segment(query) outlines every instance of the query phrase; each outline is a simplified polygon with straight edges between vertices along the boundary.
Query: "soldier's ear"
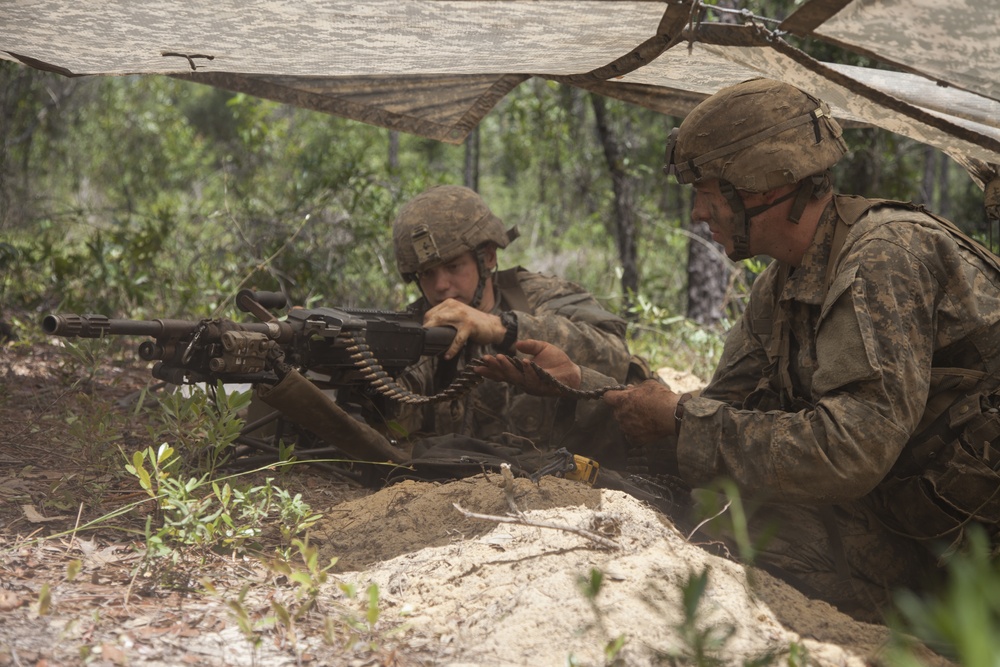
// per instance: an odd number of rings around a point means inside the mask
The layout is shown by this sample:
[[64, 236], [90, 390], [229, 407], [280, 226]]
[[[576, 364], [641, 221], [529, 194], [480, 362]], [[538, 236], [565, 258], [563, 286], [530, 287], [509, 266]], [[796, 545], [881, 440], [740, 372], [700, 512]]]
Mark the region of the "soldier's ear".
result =
[[493, 270], [497, 265], [497, 246], [493, 243], [487, 243], [482, 250], [484, 262], [487, 268]]

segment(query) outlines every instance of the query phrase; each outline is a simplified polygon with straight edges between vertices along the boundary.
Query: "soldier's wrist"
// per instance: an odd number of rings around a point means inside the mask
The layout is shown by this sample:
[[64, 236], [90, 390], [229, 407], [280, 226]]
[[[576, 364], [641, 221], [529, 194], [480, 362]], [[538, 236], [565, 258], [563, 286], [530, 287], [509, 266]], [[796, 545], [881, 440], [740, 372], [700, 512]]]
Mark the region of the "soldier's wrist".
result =
[[510, 355], [514, 353], [514, 346], [518, 337], [518, 322], [516, 313], [513, 311], [502, 311], [499, 315], [500, 321], [504, 328], [504, 335], [500, 342], [494, 345], [498, 353]]

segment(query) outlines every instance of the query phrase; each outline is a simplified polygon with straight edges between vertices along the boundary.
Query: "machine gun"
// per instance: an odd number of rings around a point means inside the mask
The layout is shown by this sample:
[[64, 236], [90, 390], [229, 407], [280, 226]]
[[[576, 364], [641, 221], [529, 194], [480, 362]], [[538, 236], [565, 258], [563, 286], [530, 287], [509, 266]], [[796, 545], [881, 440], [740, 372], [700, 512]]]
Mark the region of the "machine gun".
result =
[[236, 297], [237, 308], [256, 316], [261, 322], [240, 323], [222, 319], [205, 319], [198, 321], [166, 319], [146, 320], [110, 319], [102, 315], [51, 314], [44, 317], [41, 327], [46, 334], [67, 337], [102, 338], [108, 336], [148, 336], [152, 338], [138, 346], [138, 357], [155, 362], [152, 373], [155, 378], [174, 384], [225, 383], [276, 384], [290, 368], [328, 377], [329, 386], [342, 387], [368, 383], [393, 376], [426, 355], [438, 355], [447, 349], [456, 335], [452, 327], [424, 328], [412, 313], [376, 310], [324, 308], [290, 310], [284, 320], [278, 320], [267, 308], [285, 308], [286, 300], [282, 293], [242, 290]]
[[[51, 314], [44, 317], [42, 327], [46, 334], [65, 337], [150, 336], [138, 349], [139, 358], [153, 362], [153, 377], [174, 385], [207, 383], [211, 392], [217, 382], [252, 384], [263, 401], [279, 409], [247, 424], [237, 442], [264, 452], [275, 453], [282, 436], [289, 436], [310, 453], [297, 449], [306, 459], [330, 454], [330, 449], [315, 449], [317, 435], [326, 443], [336, 431], [336, 447], [357, 459], [402, 461], [405, 457], [376, 428], [383, 428], [392, 412], [388, 400], [416, 404], [429, 403], [462, 393], [482, 378], [470, 373], [443, 393], [430, 397], [414, 394], [394, 382], [398, 373], [424, 356], [441, 354], [448, 349], [457, 331], [450, 327], [424, 328], [415, 313], [357, 309], [319, 308], [294, 308], [281, 321], [269, 310], [286, 307], [284, 294], [243, 290], [236, 297], [237, 307], [261, 321], [241, 323], [225, 319], [181, 320], [164, 319], [146, 320], [111, 319], [102, 315]], [[323, 394], [323, 389], [335, 389], [335, 406]]]

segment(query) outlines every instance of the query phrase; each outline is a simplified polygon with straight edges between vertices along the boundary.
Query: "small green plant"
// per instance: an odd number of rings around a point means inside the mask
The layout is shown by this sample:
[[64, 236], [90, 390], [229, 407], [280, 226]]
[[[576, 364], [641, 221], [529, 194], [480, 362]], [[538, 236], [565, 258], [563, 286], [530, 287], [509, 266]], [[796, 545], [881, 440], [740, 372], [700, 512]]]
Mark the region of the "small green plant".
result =
[[327, 582], [330, 570], [336, 565], [337, 559], [332, 557], [327, 564], [320, 565], [318, 549], [314, 545], [310, 545], [307, 539], [297, 539], [292, 540], [292, 545], [301, 559], [305, 569], [294, 566], [287, 557], [281, 555], [269, 561], [268, 566], [274, 572], [285, 576], [296, 585], [299, 598], [305, 600], [304, 612], [315, 606], [321, 587]]
[[260, 540], [266, 528], [276, 518], [283, 545], [295, 546], [298, 536], [305, 532], [323, 516], [313, 512], [298, 493], [294, 495], [273, 485], [273, 479], [269, 478], [262, 484], [243, 490], [231, 486], [228, 479], [210, 480], [208, 474], [185, 479], [178, 474], [181, 466], [173, 448], [165, 443], [155, 450], [151, 447], [133, 454], [125, 470], [137, 477], [140, 486], [156, 503], [156, 513], [147, 517], [145, 533], [147, 548], [146, 564], [166, 558], [175, 565], [183, 555], [179, 547], [198, 547], [202, 549], [230, 553], [245, 553], [258, 550]]
[[896, 598], [895, 611], [890, 620], [894, 640], [891, 652], [895, 664], [910, 667], [925, 665], [914, 649], [913, 637], [964, 667], [998, 667], [1000, 652], [1000, 562], [984, 531], [978, 525], [968, 528], [968, 539], [963, 549], [950, 557], [947, 566], [947, 583], [941, 591], [922, 597], [910, 591], [901, 591]]
[[[245, 602], [250, 586], [248, 584], [241, 587], [238, 598], [226, 600], [226, 606], [244, 637], [250, 645], [253, 652], [254, 664], [256, 664], [256, 656], [263, 639], [263, 632], [274, 623], [272, 618], [255, 619], [247, 609]], [[210, 584], [206, 584], [206, 588], [209, 593], [218, 594], [217, 590]]]
[[[321, 597], [330, 578], [330, 572], [337, 562], [335, 557], [324, 563], [320, 561], [318, 549], [305, 539], [295, 539], [293, 543], [294, 553], [291, 557], [280, 553], [263, 562], [274, 575], [275, 592], [268, 594], [270, 609], [269, 613], [256, 615], [249, 610], [247, 599], [248, 587], [244, 587], [237, 598], [224, 601], [248, 642], [256, 649], [268, 631], [276, 632], [276, 641], [287, 642], [299, 659], [299, 626], [306, 617], [321, 610], [321, 602], [330, 596]], [[385, 638], [401, 630], [402, 626], [387, 629], [380, 626], [381, 614], [380, 589], [373, 582], [365, 590], [362, 602], [363, 610], [360, 617], [346, 606], [331, 600], [326, 602], [327, 612], [323, 618], [322, 637], [325, 642], [346, 652], [374, 653], [382, 650], [382, 643]], [[352, 583], [340, 582], [336, 585], [349, 601], [356, 601], [359, 597], [357, 587]], [[203, 590], [218, 597], [223, 595], [209, 580], [202, 580]], [[291, 587], [291, 596], [280, 596], [279, 589]]]
[[319, 594], [323, 585], [327, 582], [329, 570], [336, 564], [337, 559], [331, 559], [326, 565], [320, 566], [317, 547], [309, 545], [308, 540], [294, 539], [293, 545], [301, 558], [304, 568], [297, 566], [281, 555], [268, 561], [267, 565], [272, 572], [283, 576], [295, 586], [293, 601], [282, 603], [276, 596], [271, 599], [270, 604], [273, 615], [265, 617], [253, 625], [248, 623], [249, 616], [243, 604], [243, 594], [239, 600], [227, 602], [228, 606], [236, 614], [245, 635], [250, 639], [259, 639], [259, 629], [272, 627], [281, 632], [284, 638], [288, 640], [294, 650], [298, 653], [298, 641], [297, 624], [308, 614], [317, 608]]
[[[673, 619], [670, 623], [676, 646], [655, 652], [659, 663], [674, 666], [716, 667], [723, 664], [734, 664], [732, 657], [725, 654], [725, 649], [737, 631], [736, 626], [724, 623], [714, 623], [705, 618], [704, 600], [709, 581], [709, 569], [705, 566], [700, 572], [690, 571], [676, 587], [679, 594], [680, 621]], [[788, 667], [805, 667], [808, 663], [808, 654], [805, 648], [795, 642], [783, 650], [770, 650], [754, 657], [744, 658], [740, 664], [744, 667], [762, 667], [775, 664], [781, 655], [786, 657]], [[665, 589], [657, 581], [652, 583], [644, 596], [650, 607], [665, 617], [676, 619], [675, 602], [678, 598]], [[669, 610], [667, 604], [673, 605]]]
[[681, 592], [683, 619], [674, 627], [680, 638], [681, 647], [664, 655], [665, 660], [671, 665], [697, 665], [701, 667], [710, 667], [723, 664], [719, 654], [734, 634], [735, 628], [728, 625], [704, 625], [701, 621], [701, 603], [708, 584], [708, 571], [706, 567], [699, 573], [691, 572], [680, 587]]
[[707, 533], [721, 538], [732, 545], [741, 561], [746, 564], [753, 564], [757, 554], [772, 538], [777, 526], [764, 524], [757, 526], [751, 532], [750, 519], [755, 509], [754, 503], [745, 504], [737, 486], [731, 479], [720, 479], [703, 489], [697, 489], [691, 492], [696, 504], [696, 515], [702, 518], [699, 528]]
[[[602, 571], [593, 567], [588, 574], [578, 576], [577, 583], [584, 597], [593, 611], [597, 624], [603, 636], [609, 638], [610, 634], [604, 620], [604, 614], [597, 602], [597, 598], [603, 586], [604, 576]], [[608, 639], [603, 648], [604, 658], [604, 664], [610, 667], [624, 664], [620, 655], [627, 641], [626, 635], [622, 634]], [[568, 662], [575, 665], [575, 660], [571, 655]]]
[[112, 351], [117, 345], [109, 338], [82, 338], [66, 341], [65, 346], [66, 355], [61, 370], [67, 378], [72, 378], [72, 387], [86, 386], [93, 382], [103, 368], [114, 355]]
[[[373, 583], [366, 588], [366, 603], [364, 619], [359, 619], [350, 614], [344, 616], [343, 621], [350, 631], [344, 647], [348, 649], [355, 647], [361, 640], [365, 641], [369, 650], [374, 651], [379, 648], [377, 632], [377, 625], [381, 615], [380, 604], [380, 592], [378, 586]], [[356, 597], [355, 587], [351, 586], [341, 586], [341, 589], [350, 600]]]
[[188, 397], [179, 392], [172, 392], [161, 398], [160, 416], [163, 428], [153, 434], [155, 440], [161, 440], [166, 437], [173, 439], [185, 452], [189, 452], [195, 467], [212, 474], [227, 460], [230, 447], [239, 435], [243, 425], [240, 414], [249, 404], [251, 396], [249, 391], [227, 393], [225, 386], [221, 382], [210, 390], [194, 389]]
[[793, 642], [789, 646], [787, 654], [787, 663], [788, 667], [807, 667], [809, 664], [809, 652], [807, 647], [797, 642]]
[[722, 352], [726, 333], [731, 323], [723, 321], [713, 326], [703, 326], [681, 315], [674, 314], [640, 294], [635, 296], [629, 311], [629, 344], [633, 352], [656, 362], [657, 366], [667, 366], [682, 370], [689, 370], [695, 375], [706, 380], [712, 375]]
[[[175, 473], [180, 462], [174, 455], [174, 449], [164, 442], [155, 451], [151, 446], [143, 451], [137, 451], [133, 453], [131, 461], [125, 465], [126, 471], [138, 478], [141, 487], [151, 498], [155, 499], [159, 497], [161, 484]], [[148, 462], [150, 469], [145, 469]]]

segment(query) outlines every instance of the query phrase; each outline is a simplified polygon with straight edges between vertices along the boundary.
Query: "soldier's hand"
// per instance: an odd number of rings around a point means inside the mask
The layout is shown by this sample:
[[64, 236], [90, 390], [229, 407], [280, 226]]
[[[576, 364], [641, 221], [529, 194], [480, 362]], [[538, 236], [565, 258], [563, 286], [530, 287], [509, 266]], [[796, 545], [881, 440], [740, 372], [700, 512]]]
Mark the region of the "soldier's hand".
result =
[[[484, 377], [496, 381], [507, 382], [521, 388], [527, 393], [540, 396], [560, 396], [557, 388], [539, 376], [531, 366], [504, 355], [487, 355], [482, 358], [483, 365], [474, 367], [475, 371]], [[562, 383], [577, 390], [581, 386], [582, 374], [580, 367], [572, 361], [564, 351], [553, 345], [539, 340], [525, 339], [515, 343], [515, 350], [531, 357], [536, 364]]]
[[674, 413], [679, 396], [663, 384], [654, 380], [648, 380], [640, 384], [632, 385], [621, 391], [610, 391], [604, 394], [603, 399], [610, 407], [623, 432], [630, 441], [637, 444], [647, 444], [663, 436], [676, 434]]
[[432, 308], [424, 316], [424, 327], [452, 326], [457, 332], [451, 345], [444, 355], [444, 359], [451, 359], [469, 342], [484, 345], [499, 344], [506, 334], [506, 329], [498, 316], [479, 310], [450, 297]]

